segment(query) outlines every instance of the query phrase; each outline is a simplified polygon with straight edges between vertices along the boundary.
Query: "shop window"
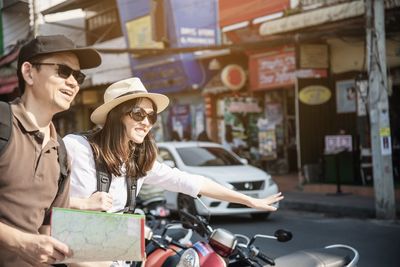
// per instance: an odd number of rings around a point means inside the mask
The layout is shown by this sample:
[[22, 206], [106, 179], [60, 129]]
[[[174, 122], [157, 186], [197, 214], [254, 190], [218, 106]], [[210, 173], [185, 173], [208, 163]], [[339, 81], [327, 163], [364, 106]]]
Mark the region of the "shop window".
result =
[[102, 42], [122, 36], [122, 33], [119, 15], [117, 7], [114, 1], [101, 1], [96, 4], [89, 7], [85, 9], [88, 15], [86, 19], [86, 28], [88, 46], [97, 43]]

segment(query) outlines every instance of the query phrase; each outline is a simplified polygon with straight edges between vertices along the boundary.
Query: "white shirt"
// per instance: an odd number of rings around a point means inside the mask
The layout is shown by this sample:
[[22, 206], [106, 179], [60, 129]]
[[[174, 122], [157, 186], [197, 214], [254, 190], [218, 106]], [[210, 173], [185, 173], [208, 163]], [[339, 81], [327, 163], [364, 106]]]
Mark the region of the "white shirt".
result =
[[[97, 191], [97, 181], [95, 165], [93, 154], [90, 144], [84, 136], [70, 134], [64, 137], [63, 140], [67, 149], [68, 155], [71, 162], [71, 180], [70, 197], [87, 198]], [[154, 165], [145, 177], [139, 179], [137, 183], [137, 195], [143, 183], [154, 184], [170, 191], [181, 192], [196, 197], [198, 194], [205, 178], [203, 176], [191, 174], [181, 171], [176, 168], [172, 168], [162, 163], [155, 161]], [[113, 174], [109, 192], [112, 196], [113, 200], [113, 206], [110, 212], [119, 211], [125, 207], [127, 199], [127, 188], [125, 176], [116, 177]]]

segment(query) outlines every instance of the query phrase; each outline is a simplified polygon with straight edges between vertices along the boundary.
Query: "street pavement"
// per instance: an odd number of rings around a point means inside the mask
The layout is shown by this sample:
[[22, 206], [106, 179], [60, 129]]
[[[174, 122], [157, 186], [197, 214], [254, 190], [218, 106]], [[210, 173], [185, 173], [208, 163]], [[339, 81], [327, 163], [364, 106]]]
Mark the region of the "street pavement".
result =
[[[334, 216], [339, 216], [363, 218], [375, 218], [375, 202], [373, 188], [372, 186], [357, 186], [341, 185], [339, 193], [336, 184], [322, 184], [300, 183], [297, 174], [291, 174], [287, 175], [273, 176], [273, 178], [278, 185], [280, 190], [286, 198], [280, 202], [280, 209], [284, 209], [325, 213]], [[397, 218], [400, 218], [400, 189], [395, 189], [396, 202]]]

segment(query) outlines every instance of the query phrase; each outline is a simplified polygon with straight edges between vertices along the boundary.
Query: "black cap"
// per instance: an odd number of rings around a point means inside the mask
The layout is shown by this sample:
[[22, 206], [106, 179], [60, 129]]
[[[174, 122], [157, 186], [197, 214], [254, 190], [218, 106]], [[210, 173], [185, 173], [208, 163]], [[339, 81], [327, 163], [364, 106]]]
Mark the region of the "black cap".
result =
[[77, 48], [75, 44], [69, 39], [63, 35], [50, 35], [48, 36], [38, 36], [26, 44], [22, 47], [19, 53], [18, 62], [18, 69], [20, 69], [21, 65], [25, 62], [37, 56], [41, 55], [57, 53], [62, 52], [69, 52], [74, 53], [77, 57], [79, 61], [80, 65], [80, 69], [87, 69], [96, 67], [101, 64], [101, 58], [99, 53], [95, 49], [91, 48]]

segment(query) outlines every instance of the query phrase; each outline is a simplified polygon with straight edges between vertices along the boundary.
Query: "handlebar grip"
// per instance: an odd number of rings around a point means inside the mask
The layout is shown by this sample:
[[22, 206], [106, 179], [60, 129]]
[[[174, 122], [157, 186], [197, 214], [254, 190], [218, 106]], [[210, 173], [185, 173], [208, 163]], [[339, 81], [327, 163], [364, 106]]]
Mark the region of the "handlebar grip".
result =
[[265, 253], [259, 252], [257, 255], [258, 258], [267, 263], [270, 265], [275, 266], [275, 264], [274, 259], [271, 258], [264, 254]]

